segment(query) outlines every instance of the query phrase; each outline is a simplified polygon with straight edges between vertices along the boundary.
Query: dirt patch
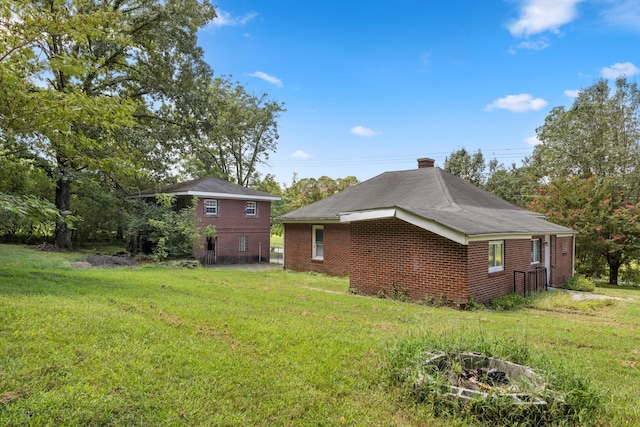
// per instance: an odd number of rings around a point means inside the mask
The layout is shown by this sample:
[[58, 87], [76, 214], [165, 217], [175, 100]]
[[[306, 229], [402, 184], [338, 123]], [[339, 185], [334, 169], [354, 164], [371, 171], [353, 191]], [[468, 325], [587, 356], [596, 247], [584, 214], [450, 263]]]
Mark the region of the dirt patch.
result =
[[83, 260], [75, 262], [71, 265], [75, 268], [86, 268], [99, 267], [103, 268], [118, 267], [132, 267], [137, 265], [136, 262], [127, 256], [117, 255], [93, 255], [95, 256], [90, 256]]
[[1, 394], [0, 395], [0, 405], [4, 404], [8, 404], [28, 395], [28, 392], [24, 390], [20, 390], [16, 391], [8, 391]]
[[52, 244], [48, 243], [41, 243], [43, 244], [34, 245], [30, 246], [32, 249], [40, 251], [51, 252], [58, 252], [67, 251], [64, 249], [59, 248]]
[[374, 326], [380, 328], [380, 329], [389, 331], [390, 330], [395, 330], [397, 329], [397, 325], [390, 323], [375, 323]]
[[568, 290], [569, 294], [571, 295], [572, 299], [577, 301], [592, 300], [606, 300], [608, 299], [613, 300], [617, 300], [621, 301], [624, 300], [623, 298], [598, 294], [587, 292], [572, 291]]

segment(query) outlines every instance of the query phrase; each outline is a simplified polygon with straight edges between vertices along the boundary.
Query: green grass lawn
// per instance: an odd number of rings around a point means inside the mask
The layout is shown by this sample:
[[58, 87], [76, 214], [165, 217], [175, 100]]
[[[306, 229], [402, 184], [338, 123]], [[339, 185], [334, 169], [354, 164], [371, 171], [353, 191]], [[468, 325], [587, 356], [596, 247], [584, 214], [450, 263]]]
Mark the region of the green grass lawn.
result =
[[283, 245], [283, 236], [273, 235], [271, 235], [270, 238], [271, 245], [276, 245], [274, 246], [282, 247]]
[[579, 375], [592, 379], [592, 386], [604, 397], [602, 410], [591, 419], [593, 425], [640, 425], [640, 290], [597, 288], [596, 292], [621, 298], [604, 302], [574, 301], [562, 292], [544, 293], [528, 308], [506, 312], [485, 310], [466, 312], [349, 294], [348, 279], [276, 270], [248, 271], [229, 269], [179, 269], [149, 265], [136, 268], [100, 269], [74, 269], [72, 262], [86, 256], [80, 253], [45, 253], [19, 246], [0, 245], [0, 425], [356, 425], [361, 426], [470, 425], [468, 420], [435, 417], [429, 408], [409, 400], [405, 389], [389, 380], [388, 360], [393, 348], [403, 341], [431, 333], [453, 341], [478, 336], [487, 341], [518, 341]]

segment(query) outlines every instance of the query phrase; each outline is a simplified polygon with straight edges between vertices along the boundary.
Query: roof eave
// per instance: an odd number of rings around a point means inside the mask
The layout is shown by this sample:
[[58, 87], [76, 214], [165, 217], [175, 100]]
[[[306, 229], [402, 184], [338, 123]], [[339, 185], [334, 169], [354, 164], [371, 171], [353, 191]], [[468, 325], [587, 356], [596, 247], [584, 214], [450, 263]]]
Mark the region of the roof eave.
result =
[[404, 221], [453, 241], [462, 245], [468, 245], [469, 240], [467, 235], [457, 230], [452, 229], [434, 221], [417, 215], [397, 207], [386, 208], [362, 211], [346, 212], [340, 214], [340, 221], [346, 223], [381, 219], [392, 218], [397, 218]]
[[341, 221], [335, 217], [331, 218], [312, 218], [314, 219], [306, 218], [283, 218], [279, 217], [274, 220], [284, 223], [290, 223], [313, 224], [319, 224], [336, 223], [340, 223]]
[[[208, 192], [198, 191], [178, 191], [176, 192], [169, 192], [165, 193], [177, 196], [192, 196], [216, 199], [235, 199], [265, 201], [277, 201], [282, 199], [277, 196], [251, 195], [247, 194], [231, 193]], [[155, 197], [155, 193], [148, 193], [146, 194], [139, 194], [126, 196], [130, 198], [136, 198]]]
[[398, 207], [385, 208], [359, 211], [346, 212], [340, 213], [340, 222], [345, 223], [392, 218], [397, 218], [421, 228], [463, 245], [468, 245], [470, 242], [491, 240], [530, 239], [534, 236], [539, 235], [555, 235], [559, 237], [569, 237], [578, 233], [568, 229], [564, 232], [556, 233], [545, 231], [521, 232], [503, 232], [476, 234], [470, 235], [459, 230], [453, 229], [430, 219], [415, 214]]

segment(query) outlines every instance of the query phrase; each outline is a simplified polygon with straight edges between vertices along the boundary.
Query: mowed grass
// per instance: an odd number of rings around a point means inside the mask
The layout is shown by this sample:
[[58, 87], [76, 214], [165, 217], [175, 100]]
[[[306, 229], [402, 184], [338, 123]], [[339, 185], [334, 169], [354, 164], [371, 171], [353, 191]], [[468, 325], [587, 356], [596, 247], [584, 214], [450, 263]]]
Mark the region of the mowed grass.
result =
[[403, 388], [389, 380], [388, 357], [397, 343], [426, 334], [437, 334], [452, 340], [479, 336], [486, 340], [515, 340], [588, 379], [604, 397], [603, 409], [592, 420], [593, 425], [640, 425], [640, 290], [597, 288], [597, 292], [621, 298], [601, 303], [569, 300], [563, 292], [549, 292], [536, 299], [532, 307], [510, 312], [479, 311], [467, 312], [349, 294], [348, 279], [277, 270], [251, 271], [232, 269], [178, 269], [151, 265], [135, 268], [99, 269], [74, 269], [72, 262], [86, 256], [80, 253], [46, 253], [19, 246], [0, 245], [0, 425], [361, 425], [365, 426], [468, 425], [468, 420], [435, 417], [427, 408], [411, 402]]

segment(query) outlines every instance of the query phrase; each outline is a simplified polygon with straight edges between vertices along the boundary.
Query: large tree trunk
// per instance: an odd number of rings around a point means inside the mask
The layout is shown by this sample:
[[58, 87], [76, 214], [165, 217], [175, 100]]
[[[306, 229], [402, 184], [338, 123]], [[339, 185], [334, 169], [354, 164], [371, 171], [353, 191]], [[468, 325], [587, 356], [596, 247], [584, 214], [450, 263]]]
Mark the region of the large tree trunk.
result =
[[622, 263], [622, 254], [615, 252], [614, 253], [608, 254], [606, 256], [607, 261], [609, 265], [609, 285], [618, 285], [618, 275], [620, 267]]
[[[58, 178], [56, 185], [55, 204], [57, 209], [60, 211], [63, 217], [67, 215], [70, 210], [71, 188], [71, 184], [66, 178]], [[59, 248], [72, 250], [73, 249], [71, 237], [71, 230], [64, 221], [61, 219], [57, 221], [54, 237], [54, 245]]]

